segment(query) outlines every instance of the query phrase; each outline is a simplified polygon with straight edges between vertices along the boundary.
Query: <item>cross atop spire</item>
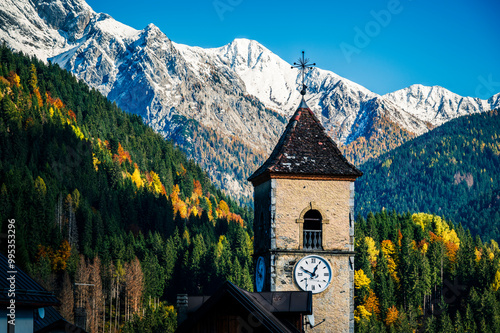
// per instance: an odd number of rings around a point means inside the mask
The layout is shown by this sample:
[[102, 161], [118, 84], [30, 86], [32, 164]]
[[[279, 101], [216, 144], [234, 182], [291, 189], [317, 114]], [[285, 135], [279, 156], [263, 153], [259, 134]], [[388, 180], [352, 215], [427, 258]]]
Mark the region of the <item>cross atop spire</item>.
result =
[[305, 84], [305, 71], [309, 69], [316, 65], [316, 63], [308, 64], [309, 60], [308, 58], [304, 58], [304, 51], [302, 51], [302, 58], [298, 58], [298, 63], [294, 62], [293, 66], [290, 68], [296, 68], [300, 70], [301, 71], [302, 79], [302, 87], [301, 94], [303, 97], [306, 93], [307, 86]]

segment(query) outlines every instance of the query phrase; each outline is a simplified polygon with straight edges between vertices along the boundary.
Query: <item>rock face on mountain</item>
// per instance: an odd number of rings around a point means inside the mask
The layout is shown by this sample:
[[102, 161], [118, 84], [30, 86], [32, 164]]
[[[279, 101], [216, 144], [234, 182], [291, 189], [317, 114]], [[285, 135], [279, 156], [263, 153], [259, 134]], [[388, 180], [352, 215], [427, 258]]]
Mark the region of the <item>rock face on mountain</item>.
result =
[[85, 1], [73, 0], [10, 0], [2, 1], [0, 8], [0, 39], [7, 42], [13, 49], [34, 55], [43, 59], [59, 54], [77, 40], [83, 37], [85, 29], [88, 25], [92, 16], [97, 15]]
[[[94, 12], [83, 0], [0, 0], [0, 39], [14, 49], [54, 62], [67, 69], [112, 100], [125, 110], [142, 116], [145, 121], [168, 139], [172, 139], [191, 157], [204, 166], [214, 181], [230, 194], [249, 199], [252, 192], [245, 179], [262, 161], [274, 146], [288, 119], [295, 110], [300, 100], [298, 89], [298, 71], [258, 42], [240, 38], [220, 48], [205, 49], [174, 43], [152, 23], [142, 30], [137, 30], [118, 22], [108, 15]], [[391, 133], [404, 133], [408, 137], [422, 134], [430, 128], [461, 115], [485, 111], [500, 104], [500, 93], [486, 101], [456, 95], [440, 87], [426, 87], [417, 85], [381, 96], [332, 72], [314, 68], [305, 75], [308, 88], [307, 102], [335, 141], [344, 145], [356, 144], [365, 138], [365, 145], [381, 143], [368, 140], [389, 125]]]

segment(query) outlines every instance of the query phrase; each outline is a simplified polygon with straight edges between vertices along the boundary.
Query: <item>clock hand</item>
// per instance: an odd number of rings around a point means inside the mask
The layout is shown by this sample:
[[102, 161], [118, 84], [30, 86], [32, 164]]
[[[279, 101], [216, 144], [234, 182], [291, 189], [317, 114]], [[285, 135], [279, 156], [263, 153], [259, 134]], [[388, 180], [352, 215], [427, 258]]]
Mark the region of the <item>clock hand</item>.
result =
[[302, 270], [310, 275], [311, 275], [311, 278], [314, 274], [309, 271], [305, 269], [301, 266], [300, 267]]
[[312, 275], [315, 276], [316, 275], [316, 271], [319, 266], [320, 263], [318, 263], [314, 269]]

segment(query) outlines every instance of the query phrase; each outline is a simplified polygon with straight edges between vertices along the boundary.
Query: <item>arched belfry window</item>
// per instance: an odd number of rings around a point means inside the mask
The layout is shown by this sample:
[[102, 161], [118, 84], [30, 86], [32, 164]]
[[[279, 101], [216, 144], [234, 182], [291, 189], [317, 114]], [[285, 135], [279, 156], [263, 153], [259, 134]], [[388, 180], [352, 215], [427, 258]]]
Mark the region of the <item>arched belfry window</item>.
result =
[[321, 213], [317, 210], [310, 210], [305, 213], [303, 220], [303, 248], [309, 250], [318, 249], [322, 249], [322, 218]]

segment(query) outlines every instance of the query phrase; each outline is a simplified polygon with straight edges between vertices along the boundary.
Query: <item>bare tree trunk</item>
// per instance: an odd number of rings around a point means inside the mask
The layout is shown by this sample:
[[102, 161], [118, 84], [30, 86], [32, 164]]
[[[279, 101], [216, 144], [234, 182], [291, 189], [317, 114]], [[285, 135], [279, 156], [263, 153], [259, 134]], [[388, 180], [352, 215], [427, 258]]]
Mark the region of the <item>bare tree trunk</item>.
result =
[[444, 252], [445, 248], [444, 250], [444, 246], [445, 245], [441, 244], [441, 286], [443, 283], [443, 262]]
[[115, 319], [115, 331], [118, 331], [118, 327], [119, 311], [120, 311], [119, 304], [119, 290], [117, 287], [116, 296], [116, 302]]
[[56, 227], [57, 225], [59, 229], [61, 233], [62, 231], [62, 211], [63, 211], [62, 207], [63, 201], [62, 195], [61, 193], [58, 197], [58, 200], [56, 204], [55, 215], [56, 218], [55, 219]]
[[105, 305], [106, 299], [102, 300], [104, 301], [103, 304], [103, 319], [102, 332], [105, 333], [105, 317], [106, 319], [105, 315], [106, 303]]
[[60, 293], [59, 298], [61, 301], [60, 313], [69, 323], [74, 323], [74, 300], [73, 289], [70, 281], [69, 274], [65, 271], [63, 278], [62, 289]]
[[109, 324], [110, 329], [110, 333], [111, 333], [112, 327], [112, 317], [113, 319], [112, 312], [112, 289], [110, 292], [110, 326]]

